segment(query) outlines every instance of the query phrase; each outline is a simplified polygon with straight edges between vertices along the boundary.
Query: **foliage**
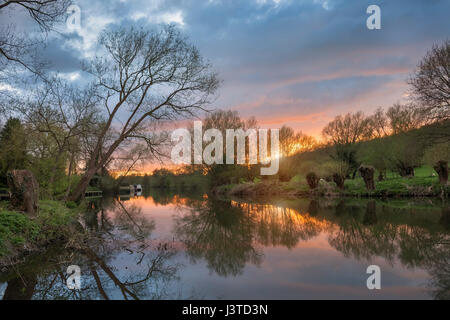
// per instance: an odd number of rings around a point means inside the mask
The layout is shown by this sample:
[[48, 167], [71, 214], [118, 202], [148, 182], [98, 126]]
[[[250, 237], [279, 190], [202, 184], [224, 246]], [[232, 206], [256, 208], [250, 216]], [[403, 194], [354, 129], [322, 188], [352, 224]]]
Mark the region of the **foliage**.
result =
[[69, 226], [74, 219], [84, 208], [84, 206], [77, 207], [72, 204], [55, 201], [48, 200], [39, 202], [39, 213], [37, 219], [32, 219], [22, 213], [7, 210], [7, 204], [0, 205], [0, 255], [7, 253], [13, 248], [18, 245], [46, 243], [50, 241], [70, 236], [71, 232]]
[[36, 239], [39, 234], [40, 229], [38, 224], [30, 219], [25, 215], [21, 213], [3, 210], [0, 210], [0, 255], [4, 254], [6, 250], [7, 244], [14, 245], [21, 245], [28, 241], [32, 241]]
[[424, 153], [423, 162], [428, 165], [433, 166], [439, 161], [443, 160], [446, 161], [450, 161], [450, 144], [446, 143], [438, 143], [427, 148]]
[[6, 173], [11, 170], [18, 169], [25, 169], [27, 160], [27, 156], [26, 152], [27, 144], [25, 130], [20, 120], [16, 118], [9, 118], [0, 134], [0, 185], [6, 186]]
[[414, 175], [414, 168], [421, 167], [424, 150], [424, 145], [413, 136], [408, 134], [401, 134], [388, 138], [386, 141], [385, 155], [389, 162], [389, 168], [394, 171], [397, 171], [402, 176]]

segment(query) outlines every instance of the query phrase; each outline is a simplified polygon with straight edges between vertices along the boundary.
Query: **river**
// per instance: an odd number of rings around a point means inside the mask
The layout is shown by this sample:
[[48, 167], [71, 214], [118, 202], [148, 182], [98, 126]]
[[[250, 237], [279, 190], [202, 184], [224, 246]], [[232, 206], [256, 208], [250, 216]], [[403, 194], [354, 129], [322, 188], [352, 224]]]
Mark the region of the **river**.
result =
[[[0, 298], [11, 299], [320, 299], [450, 299], [450, 215], [440, 199], [408, 200], [312, 199], [285, 198], [273, 199], [221, 199], [189, 193], [178, 194], [154, 189], [144, 196], [117, 199], [105, 198], [91, 203], [88, 211], [80, 219], [80, 223], [93, 236], [85, 250], [75, 250], [56, 245], [43, 254], [31, 256], [15, 268], [0, 274]], [[374, 265], [380, 268], [381, 290], [369, 290], [367, 286], [368, 267]], [[67, 281], [74, 278], [66, 272], [69, 266], [80, 267], [79, 290], [68, 290]]]

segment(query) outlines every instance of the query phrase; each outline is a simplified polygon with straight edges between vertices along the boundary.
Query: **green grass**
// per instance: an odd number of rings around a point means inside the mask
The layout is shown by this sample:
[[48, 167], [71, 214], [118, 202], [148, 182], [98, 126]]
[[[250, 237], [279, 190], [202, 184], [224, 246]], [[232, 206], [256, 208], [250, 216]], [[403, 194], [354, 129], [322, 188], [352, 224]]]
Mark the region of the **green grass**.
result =
[[[432, 168], [428, 166], [423, 166], [415, 170], [415, 176], [411, 178], [404, 178], [393, 172], [387, 172], [387, 178], [383, 181], [375, 181], [375, 185], [376, 189], [373, 193], [373, 195], [390, 195], [411, 196], [418, 195], [416, 196], [425, 195], [438, 195], [441, 191], [438, 178], [437, 176], [432, 176], [433, 172]], [[345, 180], [345, 191], [353, 195], [367, 194], [367, 192], [363, 179], [359, 177], [353, 180]], [[375, 173], [375, 177], [379, 176]]]
[[[388, 172], [385, 181], [375, 181], [376, 190], [372, 192], [368, 192], [362, 178], [349, 179], [345, 181], [345, 190], [339, 190], [336, 186], [334, 182], [321, 182], [318, 189], [315, 191], [316, 195], [326, 194], [350, 196], [358, 197], [363, 196], [386, 197], [393, 197], [397, 196], [406, 197], [438, 196], [442, 193], [442, 188], [439, 184], [438, 177], [433, 175], [433, 169], [428, 166], [424, 166], [415, 170], [415, 176], [411, 178], [404, 178], [393, 172]], [[272, 193], [287, 194], [292, 194], [296, 193], [300, 195], [308, 194], [310, 191], [305, 175], [299, 174], [292, 178], [289, 182], [281, 183], [274, 185], [268, 181], [264, 181], [255, 183], [237, 184], [226, 185], [218, 187], [219, 194], [238, 194], [253, 193], [268, 194]], [[447, 195], [450, 191], [450, 186], [446, 186], [446, 191]], [[374, 178], [378, 178], [378, 173], [376, 173]]]
[[17, 212], [9, 211], [0, 211], [0, 255], [7, 253], [7, 246], [10, 245], [15, 246], [22, 245], [26, 242], [31, 241], [35, 241], [39, 235], [40, 229], [39, 225], [35, 222], [31, 220], [23, 214]]
[[0, 202], [0, 256], [7, 254], [14, 248], [21, 246], [27, 243], [36, 244], [49, 242], [69, 235], [70, 231], [68, 227], [73, 220], [81, 211], [81, 207], [73, 208], [72, 205], [56, 201], [45, 200], [39, 202], [39, 212], [37, 218], [31, 218], [23, 213], [8, 210], [8, 202]]

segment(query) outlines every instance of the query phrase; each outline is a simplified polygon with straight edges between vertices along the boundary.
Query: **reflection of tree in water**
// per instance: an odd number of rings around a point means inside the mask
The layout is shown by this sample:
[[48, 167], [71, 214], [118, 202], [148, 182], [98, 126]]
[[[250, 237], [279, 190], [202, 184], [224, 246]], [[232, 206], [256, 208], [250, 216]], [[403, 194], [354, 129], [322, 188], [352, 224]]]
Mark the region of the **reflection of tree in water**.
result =
[[428, 260], [428, 269], [432, 278], [430, 285], [433, 297], [440, 300], [450, 300], [450, 238], [447, 233], [450, 229], [450, 206], [445, 205], [442, 210], [442, 214], [439, 222], [447, 232], [446, 236], [442, 236], [437, 245], [438, 250], [435, 250], [433, 258]]
[[108, 209], [113, 208], [115, 203], [113, 198], [101, 198], [92, 201], [88, 203], [86, 207], [86, 211], [82, 217], [87, 229], [92, 232], [97, 232], [101, 231], [106, 232], [111, 230], [114, 228], [113, 224], [109, 221], [109, 217], [107, 213]]
[[175, 228], [175, 232], [180, 239], [184, 242], [187, 248], [187, 253], [194, 262], [204, 258], [207, 262], [210, 269], [223, 276], [240, 274], [247, 263], [250, 262], [258, 265], [261, 261], [261, 254], [253, 245], [253, 222], [250, 216], [243, 214], [241, 209], [231, 205], [231, 201], [212, 201], [208, 199], [207, 201], [201, 201], [192, 206], [189, 214], [176, 218]]
[[450, 300], [450, 250], [448, 250], [449, 243], [447, 243], [447, 250], [441, 254], [435, 257], [432, 263], [431, 262], [428, 269], [431, 276], [430, 287], [434, 298], [440, 300]]
[[255, 247], [259, 245], [270, 246], [282, 246], [293, 249], [300, 239], [307, 240], [317, 235], [326, 228], [327, 224], [311, 217], [307, 214], [301, 214], [292, 209], [268, 205], [241, 203], [233, 201], [219, 200], [210, 198], [204, 201], [198, 201], [184, 205], [191, 209], [188, 215], [182, 215], [176, 219], [175, 233], [186, 245], [188, 254], [194, 262], [200, 259], [205, 259], [210, 269], [222, 276], [241, 274], [245, 266], [249, 262], [258, 265], [261, 261], [262, 253]]
[[359, 260], [363, 259], [370, 260], [375, 256], [381, 256], [391, 263], [394, 261], [397, 250], [397, 246], [395, 241], [397, 234], [397, 228], [390, 224], [377, 223], [378, 221], [376, 211], [376, 207], [371, 201], [365, 210], [359, 206], [345, 206], [345, 201], [340, 201], [335, 209], [337, 227], [329, 235], [329, 244], [348, 257], [353, 257]]
[[[197, 201], [189, 203], [190, 213], [177, 219], [176, 230], [177, 235], [186, 242], [188, 253], [194, 261], [204, 258], [211, 269], [220, 275], [235, 275], [241, 273], [247, 262], [252, 262], [252, 257], [261, 257], [261, 253], [256, 251], [258, 244], [266, 246], [282, 246], [293, 249], [301, 240], [307, 241], [323, 232], [327, 232], [329, 244], [345, 255], [360, 260], [372, 261], [376, 257], [382, 257], [392, 265], [397, 261], [409, 268], [419, 267], [427, 269], [432, 277], [435, 298], [449, 297], [449, 262], [450, 252], [448, 226], [450, 220], [448, 212], [439, 217], [431, 211], [424, 208], [397, 208], [371, 201], [348, 202], [344, 199], [336, 204], [312, 200], [307, 203], [291, 203], [285, 206], [215, 200], [211, 198], [205, 201]], [[310, 210], [312, 214], [306, 213]]]
[[338, 207], [340, 211], [335, 218], [339, 228], [329, 236], [329, 243], [338, 250], [348, 256], [369, 261], [376, 257], [382, 257], [391, 264], [398, 260], [404, 266], [411, 268], [419, 267], [428, 270], [431, 277], [430, 286], [434, 297], [438, 299], [450, 299], [450, 237], [446, 224], [448, 217], [448, 209], [444, 208], [439, 218], [429, 210], [416, 210], [409, 208], [390, 208], [383, 206], [377, 212], [377, 204], [373, 201], [369, 201], [364, 212], [360, 206], [346, 206], [341, 203]]
[[151, 197], [156, 205], [166, 206], [170, 204], [176, 204], [174, 205], [181, 204], [194, 205], [199, 201], [203, 199], [204, 195], [194, 191], [188, 190], [178, 190], [162, 188], [155, 188], [151, 190]]
[[155, 228], [155, 221], [150, 219], [142, 214], [142, 208], [132, 204], [131, 205], [127, 205], [119, 201], [117, 201], [115, 213], [115, 224], [120, 226], [120, 230], [127, 233], [133, 238], [140, 239], [144, 239], [148, 238]]
[[312, 217], [307, 213], [300, 213], [294, 209], [270, 205], [236, 203], [235, 206], [241, 208], [243, 212], [251, 217], [254, 223], [254, 228], [252, 231], [255, 235], [256, 241], [265, 246], [283, 246], [290, 249], [295, 247], [301, 239], [305, 241], [317, 236], [322, 232], [329, 227], [329, 224]]
[[[173, 294], [167, 291], [168, 284], [176, 278], [177, 266], [168, 263], [176, 252], [168, 245], [161, 245], [157, 248], [152, 248], [144, 241], [150, 234], [154, 227], [154, 222], [143, 219], [141, 212], [134, 206], [116, 202], [109, 204], [115, 207], [116, 215], [108, 216], [104, 209], [92, 204], [89, 211], [85, 216], [85, 222], [87, 229], [100, 231], [94, 235], [105, 233], [101, 237], [93, 236], [89, 238], [85, 244], [77, 244], [78, 250], [66, 250], [59, 248], [56, 252], [51, 250], [45, 256], [39, 255], [28, 259], [27, 263], [13, 270], [7, 274], [0, 275], [0, 281], [8, 283], [3, 299], [10, 299], [157, 299], [161, 299]], [[67, 279], [66, 268], [70, 265], [78, 265], [82, 268], [81, 291], [68, 291], [66, 284]], [[114, 259], [124, 257], [128, 263], [119, 268]], [[93, 217], [95, 208], [99, 209], [97, 217]], [[123, 231], [128, 235], [127, 240], [123, 240]], [[106, 241], [105, 235], [109, 236], [110, 241]], [[121, 238], [115, 238], [119, 233]], [[120, 233], [114, 232], [120, 229]]]

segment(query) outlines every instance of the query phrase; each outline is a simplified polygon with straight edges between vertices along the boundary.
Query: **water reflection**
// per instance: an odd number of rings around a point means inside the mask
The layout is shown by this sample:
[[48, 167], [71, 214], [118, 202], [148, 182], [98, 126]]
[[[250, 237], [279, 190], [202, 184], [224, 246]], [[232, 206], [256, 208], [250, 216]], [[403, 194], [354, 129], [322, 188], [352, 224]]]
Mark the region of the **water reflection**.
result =
[[319, 203], [317, 200], [293, 200], [278, 204], [265, 204], [226, 200], [209, 199], [187, 204], [191, 212], [176, 219], [175, 233], [183, 240], [187, 247], [187, 252], [194, 262], [202, 259], [206, 260], [210, 269], [222, 276], [241, 274], [247, 263], [260, 264], [263, 258], [262, 247], [281, 246], [291, 249], [296, 247], [300, 242], [310, 240], [323, 233], [327, 234], [329, 244], [348, 258], [370, 262], [381, 256], [392, 267], [398, 260], [405, 268], [425, 268], [432, 277], [429, 287], [433, 290], [433, 297], [437, 299], [450, 299], [450, 236], [448, 232], [449, 210], [446, 206], [439, 212], [438, 206], [416, 207], [410, 205], [396, 207], [382, 202], [372, 201], [354, 201], [344, 200]]
[[[0, 283], [7, 283], [3, 296], [4, 300], [53, 299], [78, 299], [82, 300], [91, 299], [136, 299], [162, 299], [174, 294], [165, 291], [168, 283], [176, 278], [178, 265], [167, 263], [177, 253], [169, 244], [154, 246], [146, 241], [150, 236], [155, 226], [154, 221], [143, 217], [141, 208], [111, 199], [102, 199], [90, 204], [81, 222], [88, 234], [87, 243], [71, 243], [69, 248], [52, 248], [43, 255], [35, 255], [27, 259], [26, 263], [0, 275]], [[82, 286], [81, 290], [68, 290], [66, 285], [68, 276], [66, 270], [68, 265], [77, 265], [81, 267]]]
[[261, 262], [262, 252], [254, 246], [253, 236], [254, 222], [251, 215], [243, 214], [242, 208], [238, 206], [233, 206], [230, 201], [224, 201], [208, 199], [204, 201], [196, 201], [187, 203], [189, 210], [188, 214], [175, 218], [175, 233], [186, 246], [187, 252], [193, 262], [203, 259], [207, 261], [209, 268], [221, 276], [233, 275], [234, 276], [240, 274], [245, 265], [250, 262], [257, 265]]
[[[272, 253], [271, 248], [286, 248], [283, 257], [305, 251], [305, 245], [316, 246], [325, 238], [331, 259], [336, 259], [331, 252], [337, 252], [354, 265], [362, 261], [368, 265], [381, 260], [395, 270], [423, 270], [427, 275], [427, 286], [423, 288], [434, 299], [450, 299], [450, 211], [448, 205], [437, 200], [417, 201], [383, 201], [348, 199], [276, 199], [268, 200], [216, 199], [205, 195], [172, 193], [166, 190], [153, 190], [151, 195], [121, 201], [117, 199], [103, 199], [90, 205], [81, 222], [84, 229], [90, 235], [88, 243], [75, 244], [69, 249], [57, 248], [37, 257], [32, 257], [17, 269], [0, 275], [0, 282], [8, 283], [2, 298], [9, 299], [160, 299], [186, 298], [179, 289], [184, 270], [202, 273], [201, 264], [205, 264], [212, 277], [249, 279], [252, 275], [244, 272], [250, 266], [262, 268], [266, 260], [272, 268], [280, 267], [266, 256]], [[77, 292], [67, 290], [65, 283], [67, 265], [81, 265], [83, 277], [83, 289]], [[320, 260], [313, 267], [318, 278], [325, 266]], [[287, 283], [297, 276], [293, 273], [280, 274]], [[170, 224], [166, 235], [160, 234], [165, 222]], [[179, 263], [184, 255], [188, 258], [187, 262]], [[201, 295], [202, 284], [196, 289]], [[243, 284], [237, 290], [247, 290]]]

